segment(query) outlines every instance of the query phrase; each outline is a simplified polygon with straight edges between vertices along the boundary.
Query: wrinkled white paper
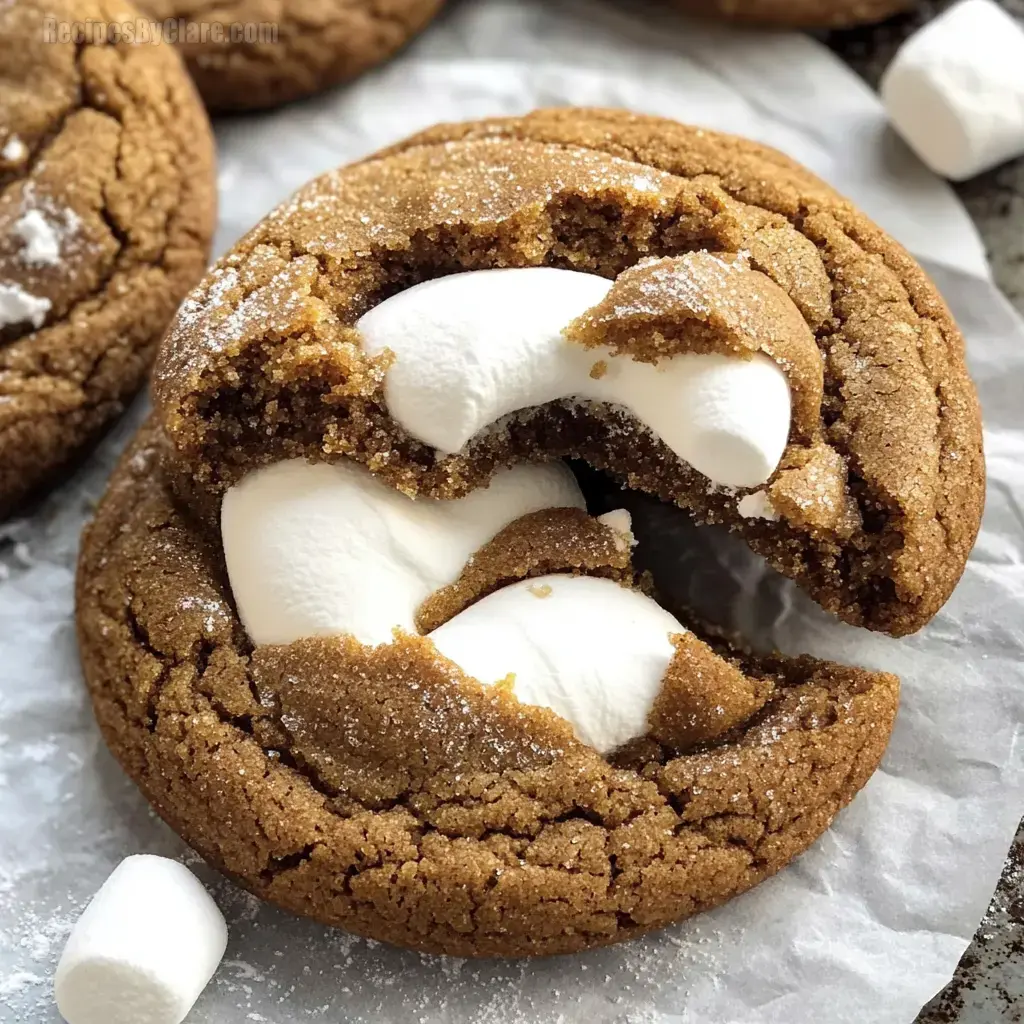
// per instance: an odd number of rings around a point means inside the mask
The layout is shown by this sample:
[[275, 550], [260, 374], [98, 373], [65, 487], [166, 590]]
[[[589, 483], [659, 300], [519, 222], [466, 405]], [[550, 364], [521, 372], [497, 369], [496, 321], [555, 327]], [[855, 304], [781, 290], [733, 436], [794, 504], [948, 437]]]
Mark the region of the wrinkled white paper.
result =
[[281, 914], [213, 875], [152, 814], [101, 744], [80, 680], [72, 621], [74, 560], [80, 531], [115, 459], [143, 414], [141, 402], [76, 477], [27, 519], [0, 529], [0, 688], [0, 1021], [57, 1022], [48, 980], [73, 919], [119, 859], [134, 851], [183, 856], [213, 887], [232, 928], [227, 960], [188, 1020], [201, 1024], [332, 1022], [633, 1022], [637, 1024], [906, 1024], [948, 979], [987, 905], [1024, 804], [1024, 768], [1016, 740], [1024, 712], [1024, 424], [1024, 326], [990, 284], [976, 233], [948, 187], [928, 175], [884, 130], [884, 117], [871, 93], [823, 49], [804, 37], [736, 33], [656, 18], [636, 5], [614, 10], [580, 0], [478, 0], [453, 10], [397, 62], [355, 85], [281, 112], [221, 124], [221, 249], [309, 177], [438, 120], [511, 113], [542, 105], [584, 103], [632, 107], [758, 137], [796, 156], [857, 200], [929, 265], [967, 335], [971, 365], [985, 405], [991, 486], [985, 528], [959, 591], [930, 627], [900, 642], [838, 625], [728, 537], [687, 527], [679, 516], [640, 498], [630, 499], [640, 535], [656, 541], [674, 589], [757, 642], [898, 672], [904, 679], [903, 708], [884, 768], [816, 846], [778, 877], [713, 913], [636, 942], [576, 957], [534, 962], [466, 962], [397, 951]]

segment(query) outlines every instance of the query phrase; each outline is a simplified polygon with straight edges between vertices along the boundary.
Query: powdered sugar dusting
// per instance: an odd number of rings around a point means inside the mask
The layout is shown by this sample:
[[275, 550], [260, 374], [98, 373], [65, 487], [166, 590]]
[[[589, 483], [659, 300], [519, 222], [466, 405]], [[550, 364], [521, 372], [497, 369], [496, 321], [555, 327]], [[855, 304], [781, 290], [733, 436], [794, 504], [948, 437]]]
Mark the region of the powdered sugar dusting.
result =
[[34, 1024], [50, 1012], [53, 1002], [50, 980], [65, 941], [82, 907], [70, 898], [53, 910], [43, 909], [34, 902], [22, 902], [19, 895], [19, 879], [0, 875], [0, 904], [9, 910], [14, 909], [17, 915], [14, 927], [0, 932], [0, 963], [4, 964], [0, 976], [0, 1019], [13, 1024]]
[[77, 216], [69, 209], [56, 216], [48, 215], [41, 209], [29, 209], [14, 224], [14, 231], [24, 244], [20, 254], [21, 258], [26, 264], [56, 266], [60, 261], [64, 239], [76, 231], [79, 223]]
[[19, 285], [9, 282], [0, 282], [0, 329], [29, 321], [36, 330], [42, 326], [51, 307], [51, 301], [47, 298], [30, 294]]
[[688, 994], [691, 979], [706, 982], [724, 972], [723, 945], [730, 940], [710, 919], [699, 919], [671, 931], [610, 949], [550, 960], [525, 961], [473, 960], [405, 952], [337, 930], [328, 930], [289, 917], [264, 904], [256, 920], [239, 920], [224, 901], [232, 886], [224, 881], [215, 888], [218, 902], [225, 909], [235, 948], [246, 951], [241, 959], [228, 954], [212, 984], [219, 1016], [200, 1002], [195, 1011], [196, 1024], [214, 1024], [227, 1019], [292, 1024], [305, 1020], [330, 1022], [336, 1020], [341, 1005], [347, 1024], [375, 1024], [383, 1019], [420, 1024], [567, 1024], [586, 1019], [644, 1023], [663, 1020], [649, 1004], [655, 992], [671, 990], [678, 1009], [680, 992]]
[[5, 162], [13, 164], [18, 164], [22, 162], [27, 155], [28, 151], [27, 147], [17, 134], [11, 134], [0, 151], [0, 156]]

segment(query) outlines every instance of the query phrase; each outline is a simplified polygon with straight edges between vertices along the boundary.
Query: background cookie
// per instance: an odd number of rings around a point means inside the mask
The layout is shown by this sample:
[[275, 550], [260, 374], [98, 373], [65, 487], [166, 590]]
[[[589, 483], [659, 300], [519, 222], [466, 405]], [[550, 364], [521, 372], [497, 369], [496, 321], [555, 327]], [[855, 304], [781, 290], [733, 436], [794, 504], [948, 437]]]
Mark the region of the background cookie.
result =
[[[257, 109], [275, 106], [313, 93], [352, 78], [388, 58], [431, 20], [444, 0], [332, 0], [237, 0], [226, 4], [205, 0], [145, 0], [139, 5], [156, 20], [181, 19], [193, 24], [186, 31], [202, 30], [206, 37], [179, 39], [178, 46], [209, 109], [216, 111]], [[259, 29], [268, 26], [276, 27], [276, 38], [260, 40]], [[244, 34], [238, 42], [230, 39], [231, 30]]]
[[[0, 516], [40, 485], [81, 448], [90, 443], [142, 384], [156, 345], [182, 297], [203, 273], [215, 220], [214, 144], [205, 114], [177, 53], [165, 45], [133, 45], [119, 34], [132, 31], [140, 15], [117, 0], [79, 0], [72, 4], [17, 0], [0, 10]], [[74, 23], [91, 25], [91, 36], [77, 44], [69, 35]]]
[[784, 26], [824, 27], [837, 28], [879, 21], [913, 6], [916, 0], [673, 0], [676, 4], [695, 14]]

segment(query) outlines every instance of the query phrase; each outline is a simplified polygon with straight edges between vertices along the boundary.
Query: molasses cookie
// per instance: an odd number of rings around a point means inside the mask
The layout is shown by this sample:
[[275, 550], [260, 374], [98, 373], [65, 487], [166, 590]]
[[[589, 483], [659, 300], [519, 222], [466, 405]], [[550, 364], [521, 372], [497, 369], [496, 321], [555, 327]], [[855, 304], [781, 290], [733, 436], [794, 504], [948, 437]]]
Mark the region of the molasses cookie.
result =
[[663, 497], [701, 521], [726, 523], [837, 615], [899, 634], [926, 623], [956, 584], [979, 523], [983, 475], [977, 403], [963, 364], [962, 340], [930, 282], [897, 245], [810, 174], [776, 152], [727, 136], [616, 112], [566, 110], [436, 129], [310, 184], [246, 236], [183, 305], [162, 349], [154, 385], [155, 413], [121, 463], [84, 541], [78, 577], [78, 631], [86, 678], [105, 740], [163, 818], [212, 863], [261, 897], [319, 920], [410, 948], [461, 955], [540, 955], [617, 942], [717, 905], [775, 873], [812, 843], [878, 767], [898, 710], [897, 679], [814, 659], [751, 655], [687, 625], [634, 570], [628, 513], [592, 517], [564, 459], [583, 459], [622, 485]]
[[140, 15], [118, 0], [91, 0], [70, 4], [17, 0], [0, 8], [0, 516], [52, 477], [69, 459], [90, 444], [142, 385], [158, 342], [182, 298], [203, 274], [215, 221], [214, 146], [205, 113], [177, 54], [167, 45], [132, 45], [129, 35]]
[[218, 112], [269, 108], [306, 96], [355, 77], [387, 59], [429, 23], [443, 4], [442, 0], [284, 0], [269, 5], [256, 0], [236, 0], [227, 4], [201, 0], [144, 0], [139, 4], [156, 22], [173, 24], [177, 44], [209, 109]]
[[914, 5], [914, 0], [673, 0], [688, 12], [704, 16], [725, 18], [769, 25], [815, 28], [840, 28], [881, 21]]

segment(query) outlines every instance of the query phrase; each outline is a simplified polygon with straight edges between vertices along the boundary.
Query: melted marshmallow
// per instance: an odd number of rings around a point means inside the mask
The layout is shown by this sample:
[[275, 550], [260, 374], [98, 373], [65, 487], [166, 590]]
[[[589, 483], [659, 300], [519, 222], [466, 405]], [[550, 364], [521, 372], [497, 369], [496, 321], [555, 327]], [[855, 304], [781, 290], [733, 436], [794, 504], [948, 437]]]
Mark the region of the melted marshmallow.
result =
[[599, 348], [589, 350], [568, 341], [562, 333], [569, 324], [605, 298], [613, 283], [595, 275], [551, 268], [523, 268], [467, 272], [429, 281], [392, 296], [366, 314], [357, 324], [367, 353], [393, 352], [396, 358], [385, 379], [389, 414], [414, 437], [444, 453], [459, 452], [475, 435], [507, 414], [562, 399], [590, 400], [624, 408], [653, 431], [674, 453], [718, 485], [753, 488], [769, 480], [782, 456], [790, 430], [791, 398], [787, 379], [776, 362], [759, 353], [749, 360], [714, 354], [682, 354], [652, 365]]
[[687, 632], [676, 619], [647, 596], [604, 578], [553, 575], [516, 583], [487, 596], [430, 634], [438, 651], [485, 685], [503, 681], [512, 674], [514, 694], [524, 703], [549, 708], [570, 723], [579, 739], [605, 754], [648, 732], [648, 717], [675, 652], [670, 636]]
[[350, 634], [367, 646], [391, 642], [396, 626], [414, 634], [416, 609], [435, 591], [454, 582], [475, 553], [511, 522], [532, 512], [559, 507], [586, 507], [572, 473], [561, 463], [541, 465], [523, 464], [496, 474], [490, 485], [455, 501], [413, 499], [384, 484], [358, 463], [314, 464], [294, 459], [256, 470], [226, 493], [221, 511], [223, 546], [231, 586], [242, 622], [255, 644], [286, 644], [305, 637]]

